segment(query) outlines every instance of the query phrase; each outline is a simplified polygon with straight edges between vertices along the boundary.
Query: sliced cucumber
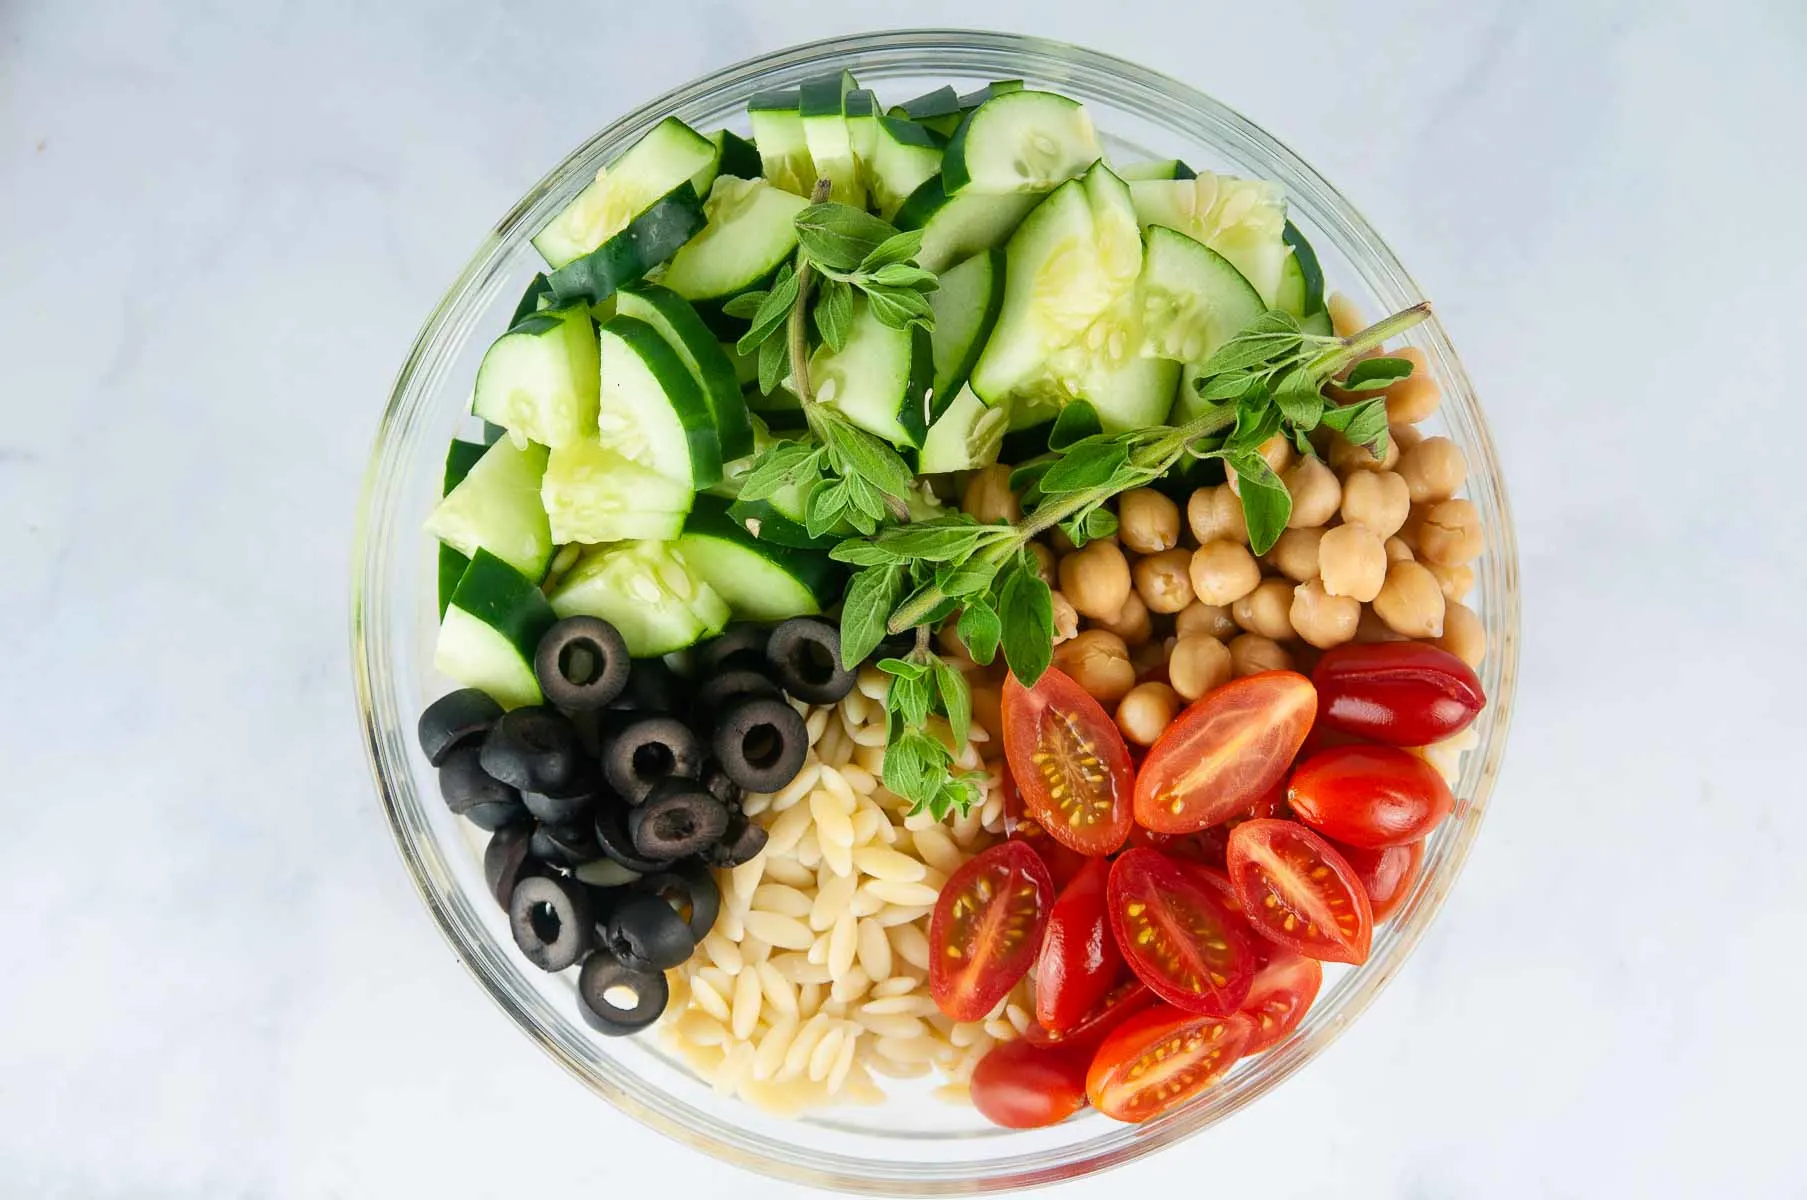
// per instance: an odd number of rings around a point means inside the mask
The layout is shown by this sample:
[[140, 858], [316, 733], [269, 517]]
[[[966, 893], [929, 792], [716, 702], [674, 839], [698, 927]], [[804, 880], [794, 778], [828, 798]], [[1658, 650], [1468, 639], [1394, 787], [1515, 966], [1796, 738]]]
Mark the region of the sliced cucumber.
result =
[[[1094, 326], [1098, 319], [1132, 291], [1142, 264], [1142, 248], [1126, 186], [1100, 163], [1080, 179], [1063, 184], [1037, 206], [1011, 238], [1006, 253], [1006, 293], [995, 327], [971, 373], [971, 387], [989, 405], [1017, 402], [1019, 408], [1058, 405], [1072, 394], [1063, 387], [1061, 376], [1071, 374], [1072, 363], [1056, 366], [1052, 360]], [[1078, 348], [1082, 354], [1099, 348], [1091, 345]]]
[[1143, 330], [1142, 354], [1200, 364], [1220, 346], [1265, 311], [1258, 294], [1229, 261], [1192, 238], [1166, 227], [1156, 225], [1147, 231], [1144, 269], [1138, 282]]
[[943, 138], [950, 136], [957, 129], [965, 114], [962, 108], [960, 98], [953, 87], [945, 85], [893, 107], [887, 115], [894, 119], [907, 120]]
[[589, 440], [552, 451], [542, 480], [541, 498], [555, 543], [595, 543], [645, 539], [668, 540], [679, 535], [694, 496], [691, 488]]
[[565, 308], [538, 312], [521, 320], [487, 349], [477, 374], [472, 404], [473, 415], [506, 428], [520, 440], [530, 440], [552, 448], [594, 435], [598, 395], [597, 337], [587, 307], [578, 303]]
[[743, 396], [750, 412], [765, 422], [770, 429], [784, 431], [807, 428], [807, 422], [803, 414], [800, 400], [790, 389], [781, 384], [769, 394], [761, 393], [756, 385], [743, 390]]
[[830, 180], [829, 200], [863, 208], [865, 204], [865, 189], [861, 181], [843, 108], [846, 96], [857, 88], [857, 83], [850, 72], [844, 72], [807, 81], [799, 87], [799, 113], [807, 147], [818, 178]]
[[1297, 316], [1303, 318], [1325, 310], [1324, 281], [1322, 270], [1314, 250], [1301, 231], [1288, 219], [1281, 235], [1291, 251], [1283, 268], [1281, 289], [1276, 305]]
[[856, 425], [899, 446], [919, 446], [928, 426], [927, 397], [934, 375], [932, 347], [928, 333], [917, 326], [902, 330], [885, 325], [871, 310], [864, 294], [856, 294], [853, 304], [854, 314], [844, 346], [836, 353], [824, 342], [811, 357], [809, 368], [816, 399], [839, 410]]
[[838, 596], [843, 571], [824, 554], [782, 547], [755, 538], [728, 515], [728, 503], [716, 496], [699, 496], [676, 546], [696, 573], [726, 601], [735, 619], [772, 622], [795, 616], [817, 614]]
[[[449, 446], [443, 477], [442, 496], [449, 494], [468, 474], [471, 469], [488, 449], [487, 445], [454, 439]], [[438, 581], [438, 611], [442, 618], [449, 603], [452, 593], [470, 562], [469, 556], [441, 542], [438, 547], [437, 569]]]
[[969, 94], [959, 97], [960, 108], [965, 111], [970, 111], [998, 96], [1023, 90], [1026, 84], [1020, 79], [994, 80]]
[[935, 318], [931, 338], [935, 368], [932, 399], [942, 408], [963, 388], [996, 320], [1003, 300], [1006, 271], [1003, 250], [994, 248], [974, 256], [940, 274], [938, 290], [928, 297]]
[[560, 617], [587, 615], [606, 619], [619, 630], [633, 658], [653, 657], [683, 649], [720, 631], [731, 615], [725, 601], [700, 577], [674, 545], [657, 541], [638, 541], [593, 548], [580, 557], [549, 597], [552, 610]]
[[918, 457], [918, 471], [924, 475], [980, 468], [997, 461], [1010, 416], [1006, 409], [986, 406], [969, 387], [962, 387], [948, 407], [928, 430]]
[[[762, 172], [762, 164], [756, 145], [729, 130], [722, 129], [708, 135], [708, 139], [718, 147], [719, 153], [716, 175], [728, 175], [747, 179], [759, 177]], [[707, 196], [709, 188], [697, 187], [698, 196]]]
[[939, 174], [927, 178], [898, 209], [893, 219], [900, 229], [923, 229], [923, 242], [916, 261], [923, 267], [937, 273], [982, 251], [1003, 245], [1042, 198], [1032, 193], [988, 195], [969, 190], [951, 198], [945, 192]]
[[666, 118], [609, 166], [598, 171], [596, 178], [531, 241], [552, 268], [559, 268], [597, 250], [680, 185], [707, 169], [720, 155], [715, 145], [675, 118]]
[[687, 179], [629, 222], [627, 227], [590, 253], [560, 266], [548, 278], [554, 296], [561, 302], [580, 301], [590, 305], [608, 300], [620, 287], [636, 282], [657, 266], [671, 259], [704, 226], [705, 210]]
[[1133, 354], [1121, 360], [1099, 359], [1080, 375], [1072, 388], [1073, 396], [1089, 401], [1096, 410], [1103, 433], [1114, 434], [1166, 424], [1173, 404], [1177, 384], [1181, 375], [1181, 363], [1166, 359], [1145, 357]]
[[1277, 299], [1288, 248], [1284, 235], [1287, 208], [1280, 184], [1262, 180], [1248, 180], [1206, 172], [1193, 180], [1139, 181], [1130, 185], [1139, 223], [1144, 226], [1164, 225], [1186, 234], [1227, 258], [1253, 285], [1265, 304], [1273, 305]]
[[700, 386], [682, 360], [652, 326], [629, 316], [618, 315], [602, 327], [600, 338], [601, 379], [598, 426], [603, 445], [695, 491], [709, 486], [721, 478], [722, 456], [711, 409]]
[[911, 122], [888, 117], [874, 117], [871, 123], [872, 143], [861, 160], [872, 201], [881, 216], [891, 219], [910, 196], [932, 179], [938, 178], [943, 156], [942, 143], [928, 131]]
[[808, 496], [805, 488], [793, 485], [782, 489], [769, 498], [753, 501], [737, 498], [731, 502], [729, 511], [732, 518], [760, 541], [782, 546], [809, 549], [827, 549], [852, 532], [852, 525], [844, 524], [820, 536], [812, 536], [807, 531], [805, 511]]
[[1196, 174], [1185, 162], [1175, 159], [1166, 160], [1133, 162], [1114, 167], [1118, 176], [1127, 182], [1151, 180], [1184, 180], [1196, 178]]
[[671, 290], [660, 286], [642, 285], [618, 295], [618, 312], [652, 325], [678, 355], [702, 389], [712, 415], [720, 454], [724, 461], [735, 459], [752, 452], [752, 431], [733, 362], [689, 302]]
[[717, 178], [706, 206], [708, 224], [673, 257], [661, 281], [664, 286], [695, 303], [718, 302], [760, 285], [772, 271], [794, 254], [797, 242], [794, 218], [809, 203], [799, 196], [759, 180], [745, 180], [724, 175]]
[[1306, 333], [1321, 336], [1331, 336], [1335, 331], [1327, 310], [1321, 310], [1311, 313], [1301, 319], [1301, 330]]
[[1082, 104], [1050, 92], [1022, 90], [993, 97], [971, 112], [950, 139], [944, 160], [943, 177], [946, 191], [952, 196], [969, 187], [985, 193], [1044, 192], [1084, 171], [1101, 157], [1100, 144], [1090, 118]]
[[532, 665], [539, 640], [556, 620], [553, 610], [534, 582], [506, 562], [480, 548], [453, 593], [441, 623], [434, 654], [435, 669], [461, 684], [481, 689], [506, 709], [539, 703], [542, 697]]
[[511, 328], [541, 310], [542, 301], [552, 302], [551, 287], [549, 281], [544, 273], [536, 273], [518, 302], [509, 323]]
[[843, 96], [842, 115], [847, 127], [850, 146], [860, 170], [862, 185], [865, 186], [866, 166], [874, 155], [878, 133], [879, 112], [874, 94], [868, 89], [854, 88]]
[[765, 178], [775, 187], [797, 195], [808, 195], [816, 178], [815, 167], [811, 159], [799, 109], [799, 92], [795, 89], [757, 94], [748, 103], [752, 130], [759, 153]]
[[464, 478], [444, 496], [426, 520], [426, 531], [473, 560], [478, 550], [485, 550], [536, 582], [542, 576], [554, 550], [547, 519], [540, 502], [540, 487], [547, 463], [548, 449], [538, 444], [519, 445], [507, 437], [488, 447]]
[[726, 501], [731, 501], [738, 497], [745, 479], [762, 453], [772, 445], [776, 440], [763, 419], [755, 415], [750, 415], [749, 420], [752, 428], [753, 440], [751, 453], [724, 464], [722, 479], [703, 493], [719, 497]]

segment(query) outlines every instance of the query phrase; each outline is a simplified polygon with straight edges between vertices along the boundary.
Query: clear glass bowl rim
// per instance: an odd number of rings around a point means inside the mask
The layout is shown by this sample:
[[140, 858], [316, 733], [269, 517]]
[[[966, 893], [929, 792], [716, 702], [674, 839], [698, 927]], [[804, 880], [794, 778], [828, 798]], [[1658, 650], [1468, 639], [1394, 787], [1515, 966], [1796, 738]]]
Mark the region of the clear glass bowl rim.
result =
[[1096, 1136], [1032, 1154], [926, 1163], [873, 1161], [772, 1142], [689, 1106], [640, 1093], [629, 1078], [612, 1078], [584, 1062], [496, 961], [497, 950], [461, 917], [437, 851], [419, 818], [421, 801], [406, 761], [413, 715], [399, 715], [380, 615], [387, 610], [386, 572], [396, 548], [386, 517], [395, 505], [395, 462], [433, 393], [433, 367], [468, 335], [476, 314], [492, 298], [482, 286], [502, 258], [543, 224], [600, 164], [665, 116], [736, 93], [786, 86], [827, 69], [966, 69], [1071, 86], [1120, 106], [1190, 141], [1254, 162], [1285, 185], [1290, 204], [1344, 254], [1385, 312], [1422, 300], [1421, 291], [1379, 236], [1340, 194], [1287, 148], [1237, 113], [1185, 84], [1125, 60], [1060, 42], [986, 31], [920, 29], [829, 38], [765, 54], [717, 71], [657, 98], [607, 126], [553, 169], [501, 219], [423, 325], [401, 369], [384, 412], [363, 487], [353, 554], [352, 657], [360, 720], [374, 778], [400, 854], [435, 923], [474, 977], [517, 1025], [578, 1079], [634, 1118], [673, 1139], [741, 1167], [811, 1186], [886, 1195], [939, 1195], [1005, 1190], [1059, 1181], [1121, 1165], [1201, 1131], [1258, 1098], [1315, 1057], [1366, 1008], [1400, 969], [1441, 907], [1474, 841], [1500, 768], [1514, 699], [1519, 625], [1516, 546], [1501, 471], [1477, 399], [1441, 324], [1434, 317], [1407, 339], [1424, 349], [1444, 390], [1444, 414], [1470, 460], [1469, 494], [1487, 518], [1487, 551], [1476, 569], [1490, 647], [1483, 674], [1491, 699], [1457, 788], [1458, 811], [1432, 845], [1413, 895], [1377, 937], [1370, 961], [1321, 999], [1304, 1026], [1245, 1073], [1181, 1109], [1138, 1127], [1096, 1122]]

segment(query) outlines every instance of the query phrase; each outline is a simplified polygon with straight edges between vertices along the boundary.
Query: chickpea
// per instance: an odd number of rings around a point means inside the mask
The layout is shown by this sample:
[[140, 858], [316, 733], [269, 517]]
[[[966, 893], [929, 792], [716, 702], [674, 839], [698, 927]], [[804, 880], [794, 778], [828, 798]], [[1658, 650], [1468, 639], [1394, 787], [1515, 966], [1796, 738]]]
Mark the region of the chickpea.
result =
[[1325, 649], [1348, 642], [1355, 637], [1363, 605], [1352, 598], [1332, 596], [1324, 590], [1321, 580], [1314, 579], [1296, 587], [1292, 593], [1289, 619], [1299, 637], [1314, 647]]
[[1094, 629], [1083, 632], [1054, 649], [1053, 664], [1069, 676], [1086, 692], [1104, 704], [1115, 704], [1135, 686], [1135, 672], [1126, 646], [1121, 638], [1109, 631]]
[[1350, 597], [1363, 602], [1373, 601], [1386, 579], [1387, 559], [1381, 539], [1372, 531], [1360, 525], [1341, 525], [1326, 531], [1320, 543], [1319, 552], [1320, 577], [1328, 595]]
[[1343, 496], [1343, 488], [1334, 472], [1316, 456], [1305, 456], [1283, 476], [1283, 482], [1292, 500], [1292, 510], [1287, 522], [1287, 529], [1306, 529], [1323, 525], [1334, 515]]
[[1108, 541], [1095, 541], [1061, 559], [1058, 566], [1059, 586], [1079, 614], [1096, 619], [1113, 619], [1122, 608], [1131, 591], [1131, 578], [1127, 561], [1119, 548]]
[[1478, 557], [1484, 548], [1484, 539], [1478, 511], [1473, 503], [1465, 499], [1456, 498], [1439, 502], [1428, 511], [1417, 539], [1417, 552], [1422, 559], [1448, 566], [1466, 565]]
[[1460, 601], [1472, 590], [1475, 579], [1473, 568], [1465, 565], [1451, 566], [1435, 563], [1424, 564], [1437, 579], [1446, 599], [1452, 601]]
[[1206, 604], [1227, 605], [1247, 594], [1260, 582], [1260, 568], [1247, 547], [1238, 543], [1224, 540], [1215, 540], [1203, 544], [1192, 556], [1189, 569], [1191, 581], [1197, 598]]
[[1443, 634], [1436, 641], [1437, 645], [1455, 655], [1474, 668], [1479, 667], [1486, 653], [1486, 633], [1480, 618], [1472, 609], [1458, 601], [1447, 601], [1445, 609]]
[[1335, 433], [1330, 441], [1329, 460], [1334, 470], [1346, 479], [1359, 471], [1378, 470], [1390, 470], [1397, 464], [1401, 451], [1395, 439], [1389, 436], [1386, 448], [1381, 457], [1377, 458], [1365, 447], [1351, 442], [1340, 433]]
[[1289, 529], [1282, 533], [1267, 557], [1268, 561], [1285, 576], [1299, 584], [1318, 577], [1320, 544], [1325, 532], [1322, 528]]
[[1415, 347], [1407, 347], [1395, 352], [1395, 356], [1411, 361], [1414, 369], [1410, 376], [1391, 385], [1385, 389], [1388, 418], [1390, 422], [1409, 424], [1421, 422], [1436, 412], [1441, 402], [1441, 388], [1429, 373], [1427, 360], [1423, 351]]
[[1415, 556], [1411, 548], [1401, 537], [1395, 535], [1387, 538], [1384, 544], [1384, 548], [1388, 562], [1407, 561], [1415, 560]]
[[1416, 426], [1408, 423], [1391, 423], [1389, 427], [1389, 442], [1397, 447], [1400, 455], [1425, 440], [1426, 434]]
[[1009, 481], [1013, 467], [999, 463], [977, 470], [967, 481], [961, 503], [962, 511], [981, 523], [1012, 523], [1022, 518], [1019, 498], [1010, 490]]
[[1107, 630], [1119, 636], [1129, 646], [1140, 646], [1152, 638], [1152, 623], [1148, 609], [1138, 594], [1131, 590], [1116, 615], [1108, 620], [1093, 619], [1093, 627]]
[[[1292, 443], [1284, 434], [1277, 434], [1262, 443], [1257, 449], [1259, 453], [1276, 475], [1284, 475], [1293, 464], [1296, 454]], [[1230, 472], [1225, 485], [1233, 495], [1240, 496], [1239, 478], [1234, 472]]]
[[1152, 612], [1165, 614], [1178, 613], [1194, 601], [1194, 592], [1188, 571], [1193, 552], [1175, 548], [1148, 555], [1137, 560], [1132, 569], [1136, 590], [1147, 608]]
[[1411, 505], [1409, 489], [1404, 479], [1394, 471], [1361, 471], [1350, 477], [1343, 489], [1341, 511], [1344, 523], [1364, 525], [1382, 539], [1391, 538], [1404, 523], [1409, 514]]
[[1287, 580], [1275, 578], [1262, 581], [1256, 588], [1233, 603], [1232, 617], [1243, 630], [1277, 640], [1284, 640], [1295, 636], [1289, 613], [1293, 599], [1293, 584]]
[[1062, 592], [1056, 590], [1051, 593], [1054, 627], [1053, 644], [1058, 645], [1075, 637], [1078, 631], [1078, 614], [1071, 603]]
[[1425, 566], [1416, 562], [1398, 562], [1388, 569], [1385, 583], [1373, 602], [1374, 611], [1395, 631], [1411, 638], [1440, 638], [1444, 629], [1445, 599], [1436, 579]]
[[1226, 540], [1246, 544], [1248, 540], [1246, 522], [1240, 501], [1226, 484], [1214, 487], [1197, 489], [1189, 499], [1187, 510], [1188, 523], [1193, 534], [1201, 546], [1214, 540]]
[[1232, 656], [1228, 648], [1214, 637], [1202, 634], [1192, 634], [1178, 637], [1168, 661], [1169, 682], [1181, 696], [1190, 702], [1230, 681], [1233, 674]]
[[1131, 663], [1135, 670], [1138, 684], [1152, 682], [1169, 683], [1167, 666], [1172, 640], [1151, 640], [1130, 650]]
[[1402, 452], [1398, 467], [1399, 474], [1406, 480], [1412, 502], [1416, 504], [1434, 503], [1452, 497], [1465, 483], [1467, 465], [1463, 452], [1448, 438], [1439, 436], [1427, 438]]
[[1035, 561], [1038, 576], [1051, 588], [1058, 587], [1057, 562], [1055, 554], [1049, 547], [1039, 542], [1030, 542], [1027, 547]]
[[1407, 639], [1390, 628], [1382, 618], [1369, 605], [1363, 605], [1355, 634], [1354, 641], [1363, 644], [1382, 642], [1402, 641]]
[[1255, 633], [1244, 633], [1230, 642], [1229, 646], [1234, 676], [1240, 677], [1265, 671], [1292, 669], [1294, 659], [1278, 642]]
[[1332, 323], [1334, 334], [1339, 337], [1349, 337], [1365, 328], [1367, 323], [1353, 300], [1339, 292], [1333, 292], [1327, 299], [1326, 307]]
[[1140, 488], [1124, 493], [1118, 501], [1119, 535], [1122, 544], [1138, 554], [1154, 554], [1174, 548], [1178, 543], [1180, 528], [1180, 516], [1177, 504], [1172, 499], [1153, 489]]
[[[992, 735], [992, 743], [1002, 743], [1001, 688], [990, 684], [973, 684], [970, 689], [972, 722]], [[982, 753], [991, 743], [981, 745]]]
[[1142, 746], [1151, 746], [1172, 721], [1179, 706], [1179, 698], [1173, 689], [1164, 683], [1151, 682], [1138, 685], [1129, 692], [1117, 706], [1116, 721], [1125, 738], [1131, 743]]
[[1181, 638], [1198, 635], [1222, 639], [1234, 636], [1239, 630], [1227, 606], [1219, 605], [1207, 605], [1196, 600], [1175, 617], [1175, 634]]

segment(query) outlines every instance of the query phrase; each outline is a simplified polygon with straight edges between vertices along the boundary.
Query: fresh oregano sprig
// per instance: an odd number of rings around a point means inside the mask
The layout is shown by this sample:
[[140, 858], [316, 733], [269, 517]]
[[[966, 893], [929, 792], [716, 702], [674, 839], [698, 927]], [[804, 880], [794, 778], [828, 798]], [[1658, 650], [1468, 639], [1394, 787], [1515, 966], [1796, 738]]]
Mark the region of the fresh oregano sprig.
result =
[[904, 658], [884, 658], [876, 665], [891, 678], [886, 700], [888, 739], [883, 771], [884, 786], [912, 804], [911, 812], [927, 811], [938, 821], [953, 813], [967, 813], [979, 797], [983, 774], [959, 769], [947, 744], [934, 734], [930, 718], [938, 716], [947, 721], [954, 745], [965, 745], [971, 727], [971, 694], [963, 674], [928, 648], [928, 631], [919, 628], [915, 646]]

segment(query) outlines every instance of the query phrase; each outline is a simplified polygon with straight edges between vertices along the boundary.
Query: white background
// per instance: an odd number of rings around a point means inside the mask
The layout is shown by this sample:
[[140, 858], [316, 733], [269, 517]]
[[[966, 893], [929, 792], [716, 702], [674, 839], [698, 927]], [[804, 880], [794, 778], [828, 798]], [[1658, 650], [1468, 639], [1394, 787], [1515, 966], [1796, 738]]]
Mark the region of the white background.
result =
[[347, 664], [347, 550], [367, 444], [408, 339], [491, 223], [568, 149], [644, 97], [759, 50], [862, 26], [977, 22], [1089, 43], [1191, 81], [1262, 123], [1325, 173], [1381, 229], [1438, 305], [1486, 402], [1509, 474], [1523, 555], [1525, 638], [1519, 712], [1491, 817], [1461, 885], [1405, 974], [1337, 1046], [1275, 1095], [1183, 1147], [1060, 1194], [1401, 1197], [1807, 1195], [1800, 1135], [1807, 797], [1800, 762], [1807, 483], [1800, 468], [1806, 11], [1799, 3], [1185, 4], [918, 0], [906, 9], [737, 0], [696, 3], [9, 2], [0, 5], [0, 950], [0, 1194], [37, 1197], [789, 1194], [681, 1151], [616, 1116], [531, 1047], [472, 985], [418, 906], [374, 802], [354, 723]]

